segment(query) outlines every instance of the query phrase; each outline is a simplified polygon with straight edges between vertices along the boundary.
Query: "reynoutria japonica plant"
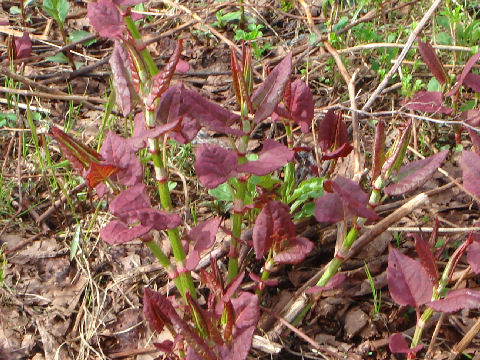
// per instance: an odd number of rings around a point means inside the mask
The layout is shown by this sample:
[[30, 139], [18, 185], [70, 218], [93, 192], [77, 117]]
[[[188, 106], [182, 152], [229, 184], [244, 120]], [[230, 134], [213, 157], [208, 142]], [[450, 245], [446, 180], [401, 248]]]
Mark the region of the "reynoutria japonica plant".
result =
[[[264, 287], [273, 283], [268, 280], [270, 269], [277, 264], [295, 264], [301, 262], [314, 246], [310, 240], [297, 236], [288, 203], [299, 199], [294, 195], [295, 181], [293, 126], [300, 125], [302, 132], [308, 132], [313, 118], [313, 98], [306, 84], [300, 80], [292, 80], [292, 53], [288, 54], [268, 75], [264, 81], [254, 89], [250, 47], [244, 46], [239, 60], [233, 50], [231, 57], [234, 89], [238, 103], [238, 114], [207, 100], [194, 90], [185, 88], [182, 83], [170, 85], [174, 73], [188, 71], [188, 64], [181, 60], [182, 40], [178, 42], [166, 66], [160, 71], [145, 46], [129, 6], [143, 2], [99, 0], [88, 4], [88, 17], [92, 26], [102, 35], [115, 41], [110, 59], [116, 102], [123, 116], [134, 116], [134, 129], [127, 139], [109, 130], [98, 153], [56, 128], [51, 127], [51, 136], [56, 139], [61, 150], [98, 196], [110, 199], [109, 211], [115, 218], [101, 230], [100, 235], [109, 245], [117, 245], [140, 238], [157, 258], [175, 284], [180, 297], [171, 298], [145, 287], [144, 294], [144, 314], [151, 326], [158, 332], [168, 329], [173, 339], [155, 345], [172, 358], [203, 359], [246, 359], [259, 316], [259, 301]], [[226, 148], [206, 143], [198, 147], [194, 166], [200, 183], [209, 189], [227, 186], [232, 196], [233, 208], [229, 225], [220, 217], [212, 217], [183, 233], [182, 220], [175, 212], [168, 186], [169, 174], [164, 142], [168, 137], [182, 144], [191, 142], [202, 127], [229, 137], [231, 146]], [[231, 236], [228, 254], [228, 274], [221, 273], [215, 259], [211, 259], [210, 271], [200, 270], [200, 283], [210, 290], [206, 307], [200, 306], [197, 300], [200, 286], [192, 280], [191, 272], [196, 270], [201, 254], [213, 246], [220, 227]], [[262, 276], [251, 273], [250, 277], [258, 282], [256, 293], [240, 291], [240, 286], [245, 276], [238, 259], [240, 246], [253, 246], [258, 261], [263, 261]], [[288, 144], [265, 138], [259, 153], [249, 153], [249, 142], [255, 129], [263, 122], [268, 120], [281, 121], [286, 129]], [[152, 205], [138, 152], [146, 147], [151, 155], [161, 210]], [[169, 239], [172, 257], [154, 241], [154, 231], [165, 231]], [[254, 227], [250, 238], [241, 235], [247, 225]], [[283, 170], [284, 177], [274, 176], [277, 170]]]

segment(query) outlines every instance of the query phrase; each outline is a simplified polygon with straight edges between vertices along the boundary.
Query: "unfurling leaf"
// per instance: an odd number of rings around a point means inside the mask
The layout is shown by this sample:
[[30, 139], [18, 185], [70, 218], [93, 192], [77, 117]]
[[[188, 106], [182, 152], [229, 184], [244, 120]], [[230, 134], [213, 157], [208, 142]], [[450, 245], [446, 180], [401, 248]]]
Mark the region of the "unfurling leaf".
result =
[[401, 333], [394, 333], [389, 339], [389, 348], [392, 353], [402, 353], [406, 354], [415, 353], [419, 351], [423, 348], [424, 344], [422, 343], [411, 349], [408, 345], [404, 337]]
[[401, 195], [419, 188], [428, 180], [429, 180], [434, 173], [439, 168], [441, 164], [446, 158], [448, 154], [449, 150], [444, 150], [436, 154], [426, 158], [412, 162], [402, 167], [396, 177], [397, 179], [396, 183], [390, 185], [385, 188], [385, 193], [390, 196]]
[[24, 32], [23, 36], [15, 39], [16, 59], [20, 59], [25, 58], [30, 56], [32, 51], [32, 43], [31, 41], [28, 33]]
[[447, 96], [452, 96], [456, 94], [461, 86], [462, 86], [465, 79], [468, 75], [473, 67], [480, 58], [480, 51], [479, 51], [471, 57], [469, 59], [465, 65], [460, 76], [459, 78], [458, 76], [457, 84], [452, 90], [445, 94]]
[[84, 170], [86, 170], [90, 167], [92, 163], [100, 163], [102, 156], [94, 150], [80, 142], [53, 125], [50, 129], [50, 135], [56, 140], [61, 151], [65, 157], [69, 160], [76, 171], [82, 176], [84, 176]]
[[396, 303], [400, 305], [408, 305], [417, 308], [421, 305], [430, 301], [432, 296], [433, 288], [431, 283], [425, 270], [419, 262], [410, 258], [391, 246], [389, 244], [389, 252], [387, 272], [387, 280], [390, 294]]
[[462, 153], [461, 162], [463, 185], [466, 190], [478, 197], [480, 197], [480, 155], [470, 151], [463, 150]]
[[415, 241], [415, 247], [418, 255], [424, 268], [429, 276], [432, 283], [432, 285], [436, 285], [440, 277], [434, 256], [427, 242], [423, 239], [422, 239], [420, 235], [416, 233], [412, 233], [408, 235], [413, 237]]
[[[126, 49], [121, 45], [120, 41], [115, 41], [114, 49], [110, 58], [109, 63], [111, 67], [113, 78], [113, 84], [115, 92], [117, 106], [121, 109], [123, 116], [127, 116], [132, 111], [132, 99], [135, 95], [133, 88], [133, 83], [130, 77], [129, 66], [130, 59]], [[91, 2], [87, 5], [93, 4]]]
[[278, 169], [285, 165], [288, 162], [292, 161], [294, 155], [294, 151], [272, 139], [265, 139], [262, 151], [258, 154], [258, 160], [254, 161], [250, 161], [238, 166], [237, 171], [244, 172], [255, 175], [260, 176], [266, 175], [273, 171]]
[[254, 224], [252, 238], [256, 256], [257, 259], [261, 259], [264, 255], [272, 246], [276, 242], [284, 241], [295, 237], [295, 226], [291, 219], [290, 210], [288, 206], [278, 201], [271, 201], [265, 205], [259, 214]]
[[290, 78], [292, 65], [292, 53], [290, 52], [270, 73], [265, 80], [255, 91], [252, 96], [251, 100], [255, 113], [254, 119], [257, 124], [271, 115], [284, 96], [285, 87]]
[[228, 178], [235, 176], [238, 162], [236, 154], [232, 151], [224, 149], [218, 146], [209, 144], [203, 144], [198, 149], [196, 153], [196, 159], [194, 167], [200, 181], [204, 186], [210, 189], [216, 188], [219, 185], [227, 181]]
[[87, 15], [90, 23], [100, 35], [112, 39], [123, 39], [123, 33], [126, 28], [122, 15], [116, 5], [110, 0], [99, 0], [96, 2], [89, 2], [87, 5]]
[[444, 299], [433, 301], [427, 304], [430, 307], [437, 311], [441, 312], [450, 313], [458, 311], [462, 309], [476, 309], [480, 307], [480, 291], [477, 291], [466, 288], [462, 289], [457, 289], [449, 291]]
[[386, 159], [385, 148], [385, 126], [383, 121], [380, 118], [377, 123], [375, 134], [374, 152], [373, 157], [373, 162], [372, 179], [374, 182], [381, 173], [381, 170]]
[[446, 82], [446, 73], [442, 64], [435, 51], [431, 45], [427, 42], [425, 43], [417, 39], [420, 54], [423, 60], [429, 69], [441, 85]]
[[336, 159], [340, 157], [346, 157], [354, 148], [348, 143], [348, 133], [346, 125], [343, 121], [341, 112], [335, 113], [335, 110], [329, 109], [318, 127], [318, 144], [323, 153], [322, 160], [327, 160]]
[[177, 65], [180, 59], [182, 48], [182, 41], [183, 40], [179, 39], [176, 47], [168, 62], [163, 70], [152, 78], [153, 83], [150, 90], [145, 103], [149, 108], [153, 103], [161, 94], [165, 92], [168, 87], [173, 76]]
[[417, 91], [413, 96], [411, 100], [405, 105], [408, 109], [415, 110], [423, 112], [432, 113], [449, 114], [453, 112], [453, 109], [448, 107], [444, 106], [443, 99], [443, 95], [441, 92], [425, 91]]
[[159, 231], [174, 228], [182, 223], [182, 220], [176, 215], [152, 208], [144, 184], [137, 184], [120, 193], [109, 205], [109, 209], [120, 221], [114, 220], [100, 231], [101, 236], [108, 244], [119, 244], [129, 241], [147, 234], [154, 229]]
[[410, 136], [412, 127], [412, 122], [410, 119], [401, 133], [401, 136], [395, 140], [395, 142], [389, 150], [389, 155], [382, 168], [382, 175], [391, 174], [394, 170], [398, 170], [401, 166], [410, 140]]

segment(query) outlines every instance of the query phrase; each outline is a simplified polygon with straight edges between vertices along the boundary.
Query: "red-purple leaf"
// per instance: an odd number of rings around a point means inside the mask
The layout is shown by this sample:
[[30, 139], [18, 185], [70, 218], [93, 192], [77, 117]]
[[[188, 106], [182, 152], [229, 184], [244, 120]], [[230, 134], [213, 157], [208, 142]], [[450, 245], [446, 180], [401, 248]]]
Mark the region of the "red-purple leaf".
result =
[[178, 125], [178, 121], [176, 122], [172, 122], [156, 126], [147, 130], [144, 116], [144, 112], [139, 112], [135, 117], [134, 122], [134, 126], [133, 133], [131, 137], [127, 139], [131, 147], [132, 151], [137, 151], [146, 147], [148, 139], [152, 139], [157, 138], [161, 136], [174, 129]]
[[474, 152], [463, 150], [462, 153], [461, 162], [463, 185], [466, 190], [478, 197], [480, 197], [480, 156]]
[[443, 95], [441, 92], [425, 91], [417, 91], [413, 96], [411, 100], [405, 105], [408, 109], [415, 110], [423, 112], [432, 113], [448, 114], [452, 113], [453, 109], [443, 106]]
[[472, 143], [473, 147], [474, 145], [474, 150], [476, 154], [480, 155], [480, 136], [478, 132], [470, 128], [467, 128], [467, 130], [471, 139]]
[[217, 232], [221, 222], [222, 218], [218, 217], [214, 217], [206, 221], [205, 221], [193, 228], [188, 232], [188, 236], [190, 240], [195, 244], [194, 249], [198, 251], [203, 251], [211, 247], [215, 242]]
[[290, 86], [291, 92], [291, 101], [289, 107], [293, 120], [296, 124], [300, 125], [302, 133], [308, 133], [311, 124], [314, 116], [314, 103], [313, 96], [307, 84], [300, 79], [296, 79]]
[[176, 312], [170, 301], [164, 296], [145, 287], [144, 294], [144, 314], [150, 325], [158, 331], [163, 329], [164, 324], [169, 324], [169, 329], [173, 329], [175, 332], [174, 337], [178, 334], [183, 336], [189, 346], [189, 351], [193, 351], [202, 355], [199, 359], [216, 360], [217, 358], [211, 349], [207, 345], [204, 340], [197, 335], [197, 334]]
[[117, 220], [113, 220], [100, 230], [100, 235], [103, 240], [110, 245], [120, 244], [134, 240], [140, 238], [144, 235], [149, 233], [152, 229], [151, 225], [146, 226], [140, 225], [129, 227], [124, 223]]
[[238, 162], [236, 154], [233, 151], [224, 149], [218, 146], [210, 144], [203, 144], [198, 149], [196, 153], [196, 160], [194, 166], [195, 170], [200, 181], [205, 187], [212, 189], [227, 181], [228, 178], [235, 176]]
[[341, 176], [337, 176], [334, 181], [330, 182], [335, 193], [339, 195], [345, 206], [351, 214], [372, 220], [378, 219], [379, 217], [368, 205], [368, 196], [357, 183]]
[[[117, 106], [121, 109], [123, 116], [127, 116], [132, 111], [132, 97], [134, 97], [133, 85], [129, 75], [129, 56], [126, 49], [121, 44], [119, 41], [115, 41], [115, 43], [113, 51], [109, 61], [112, 70], [113, 80], [113, 84], [115, 91]], [[93, 3], [89, 3], [88, 5], [95, 4]]]
[[113, 0], [114, 3], [119, 6], [133, 6], [144, 2], [147, 0]]
[[285, 87], [290, 78], [292, 65], [292, 53], [290, 52], [270, 73], [265, 80], [255, 91], [251, 99], [255, 114], [254, 119], [257, 124], [272, 114], [278, 104], [283, 99]]
[[[260, 313], [259, 309], [258, 298], [255, 294], [250, 293], [246, 292], [242, 292], [238, 297], [231, 299], [232, 303], [236, 316], [235, 326], [235, 330], [239, 330], [251, 327], [256, 325], [258, 321]], [[235, 332], [234, 337], [235, 339]]]
[[428, 42], [424, 43], [417, 38], [419, 51], [422, 58], [425, 63], [440, 84], [444, 84], [446, 81], [446, 73], [441, 62], [432, 46]]
[[311, 241], [304, 237], [296, 237], [285, 242], [285, 245], [281, 246], [281, 251], [275, 254], [273, 259], [274, 263], [279, 264], [297, 264], [304, 260], [308, 253], [313, 249], [314, 245]]
[[480, 93], [480, 75], [472, 73], [468, 73], [465, 78], [464, 81], [464, 85], [465, 85], [473, 90], [478, 93]]
[[335, 223], [344, 219], [344, 208], [343, 203], [338, 195], [334, 193], [329, 193], [325, 192], [323, 196], [315, 200], [315, 217], [318, 222], [325, 223]]
[[182, 98], [184, 98], [184, 90], [182, 85], [176, 85], [168, 88], [166, 91], [160, 98], [155, 114], [156, 122], [161, 124], [172, 123], [176, 123], [176, 126], [169, 133], [169, 137], [182, 144], [188, 143], [194, 139], [201, 127], [201, 125], [198, 121], [187, 114], [182, 114], [183, 108], [186, 106], [182, 106]]
[[422, 343], [411, 349], [408, 345], [404, 337], [401, 333], [394, 333], [389, 339], [389, 347], [391, 352], [394, 353], [402, 353], [407, 354], [412, 353], [416, 353], [422, 349], [424, 345], [423, 343]]
[[436, 285], [440, 277], [434, 256], [427, 242], [421, 238], [419, 234], [415, 233], [411, 233], [407, 234], [415, 239], [415, 247], [420, 259], [423, 266], [430, 278], [432, 285]]
[[377, 123], [375, 134], [375, 138], [373, 160], [372, 179], [374, 182], [381, 173], [381, 170], [386, 159], [385, 148], [385, 126], [383, 121], [380, 118]]
[[261, 277], [253, 273], [249, 273], [249, 276], [253, 281], [258, 283], [264, 286], [277, 286], [278, 284], [278, 280], [276, 279], [270, 279], [263, 281], [262, 281]]
[[290, 211], [288, 206], [278, 201], [271, 201], [267, 203], [259, 214], [254, 224], [252, 238], [256, 256], [257, 259], [261, 259], [263, 256], [275, 242], [279, 242], [293, 238], [295, 235], [295, 226], [291, 220]]
[[170, 318], [172, 314], [176, 312], [169, 300], [158, 292], [153, 291], [146, 287], [144, 288], [143, 311], [146, 319], [150, 326], [154, 329], [159, 333], [161, 333], [164, 327], [165, 323], [171, 324]]
[[244, 278], [245, 272], [243, 271], [233, 278], [225, 289], [215, 308], [215, 313], [220, 316], [221, 316], [224, 311], [225, 307], [225, 303], [226, 305], [230, 301], [241, 284]]
[[397, 176], [397, 182], [386, 187], [384, 192], [388, 195], [392, 196], [404, 194], [420, 187], [435, 173], [447, 156], [449, 151], [447, 149], [429, 157], [409, 163], [401, 168]]
[[459, 119], [464, 121], [468, 124], [472, 126], [476, 127], [480, 126], [480, 111], [478, 110], [466, 110], [461, 113]]
[[307, 290], [305, 294], [310, 294], [315, 293], [320, 291], [324, 291], [334, 289], [338, 287], [345, 281], [346, 277], [347, 276], [343, 273], [337, 273], [331, 278], [330, 279], [325, 286], [314, 286]]
[[101, 164], [112, 165], [120, 169], [111, 178], [127, 186], [132, 186], [141, 182], [143, 175], [142, 165], [132, 146], [132, 143], [130, 139], [126, 139], [116, 134], [112, 131], [109, 130], [100, 150], [100, 154], [104, 160]]
[[[100, 233], [103, 239], [110, 244], [116, 244], [128, 241], [146, 234], [152, 229], [161, 230], [171, 229], [181, 224], [182, 220], [176, 215], [151, 208], [150, 200], [146, 192], [145, 185], [140, 183], [125, 190], [116, 197], [109, 205], [109, 210], [125, 224], [122, 224], [115, 220], [102, 229]], [[128, 229], [127, 225], [132, 227]], [[122, 236], [118, 236], [121, 232]]]
[[22, 37], [18, 38], [15, 39], [16, 59], [18, 59], [25, 58], [30, 56], [32, 51], [32, 43], [31, 41], [28, 33], [24, 32]]
[[175, 68], [175, 73], [185, 74], [186, 73], [190, 70], [190, 65], [185, 61], [181, 59], [179, 59], [177, 64]]
[[152, 78], [153, 83], [145, 101], [147, 107], [151, 106], [156, 99], [163, 93], [165, 92], [168, 87], [173, 76], [177, 65], [180, 59], [182, 48], [182, 41], [183, 40], [179, 39], [176, 47], [168, 62], [163, 70]]
[[467, 249], [467, 261], [470, 266], [471, 266], [472, 270], [475, 274], [479, 274], [480, 272], [480, 243], [476, 241], [474, 241]]
[[324, 117], [320, 123], [318, 127], [318, 144], [322, 152], [326, 152], [333, 146], [335, 142], [335, 138], [337, 130], [338, 117], [334, 110], [329, 109]]
[[196, 92], [192, 90], [182, 89], [182, 102], [180, 114], [184, 116], [186, 115], [198, 122], [202, 125], [216, 132], [237, 136], [241, 136], [245, 134], [240, 130], [231, 128], [230, 125], [239, 120], [239, 116], [232, 113], [223, 107], [204, 98]]
[[387, 272], [387, 280], [390, 294], [396, 303], [400, 305], [409, 305], [416, 308], [423, 304], [427, 303], [431, 300], [433, 288], [431, 283], [425, 270], [419, 262], [408, 257], [389, 245], [389, 252]]
[[107, 37], [113, 39], [123, 39], [123, 32], [126, 28], [122, 15], [116, 5], [111, 0], [99, 0], [96, 2], [89, 2], [87, 5], [87, 15], [90, 23], [101, 36]]
[[476, 291], [469, 289], [458, 289], [449, 291], [444, 299], [433, 301], [426, 305], [437, 311], [441, 312], [450, 313], [458, 311], [462, 309], [476, 309], [480, 307], [480, 291]]
[[265, 139], [262, 151], [258, 154], [258, 160], [254, 161], [250, 161], [238, 166], [237, 170], [240, 172], [244, 172], [260, 176], [266, 175], [275, 170], [276, 170], [292, 160], [294, 155], [294, 151], [272, 139]]
[[463, 68], [462, 73], [458, 79], [457, 85], [451, 90], [447, 93], [446, 92], [445, 96], [452, 96], [456, 94], [460, 88], [460, 86], [462, 86], [465, 79], [472, 69], [473, 67], [480, 58], [480, 51], [479, 51], [469, 59]]
[[352, 146], [348, 142], [344, 143], [334, 151], [326, 153], [322, 155], [321, 160], [328, 160], [337, 159], [341, 157], [345, 157], [353, 150], [353, 146]]

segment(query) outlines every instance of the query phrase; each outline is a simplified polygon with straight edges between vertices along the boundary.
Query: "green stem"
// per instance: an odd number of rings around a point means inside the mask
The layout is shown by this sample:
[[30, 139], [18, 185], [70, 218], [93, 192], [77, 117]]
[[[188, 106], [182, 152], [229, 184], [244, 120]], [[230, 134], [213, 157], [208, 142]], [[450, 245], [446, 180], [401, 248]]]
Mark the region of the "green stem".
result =
[[233, 225], [232, 228], [232, 236], [230, 246], [229, 258], [228, 271], [227, 284], [238, 274], [238, 244], [237, 239], [240, 239], [241, 235], [243, 219], [243, 213], [244, 201], [247, 188], [247, 182], [240, 179], [238, 179], [238, 186], [235, 193], [232, 220]]
[[[150, 250], [155, 256], [161, 265], [168, 271], [174, 271], [175, 269], [173, 265], [171, 263], [169, 259], [161, 249], [154, 241], [151, 241], [146, 243], [147, 246]], [[179, 290], [181, 289], [183, 285], [179, 277], [175, 277], [173, 280], [176, 286]]]
[[[282, 202], [287, 203], [290, 195], [295, 184], [295, 166], [293, 161], [287, 163], [284, 167], [284, 178], [282, 192]], [[291, 121], [289, 125], [285, 124], [285, 129], [287, 137], [287, 144], [289, 148], [293, 148], [292, 128]]]
[[[173, 207], [168, 186], [168, 174], [164, 163], [162, 159], [161, 151], [158, 139], [149, 139], [149, 149], [152, 155], [156, 177], [158, 191], [162, 208], [167, 211], [172, 211]], [[151, 77], [158, 73], [158, 69], [150, 53], [143, 45], [141, 39], [141, 35], [133, 20], [129, 15], [124, 18], [127, 27], [133, 38], [137, 42], [135, 47], [141, 48], [140, 53], [143, 61], [147, 67]], [[186, 255], [182, 245], [178, 227], [167, 231], [172, 249], [176, 262], [177, 268], [184, 269]], [[196, 292], [190, 272], [183, 272], [178, 275], [178, 280], [174, 282], [185, 300], [187, 290], [194, 299], [198, 298]], [[155, 120], [154, 111], [145, 111], [145, 120], [147, 128], [155, 126]], [[157, 258], [166, 264], [165, 259], [161, 260], [157, 255]], [[141, 84], [144, 86], [147, 84]]]

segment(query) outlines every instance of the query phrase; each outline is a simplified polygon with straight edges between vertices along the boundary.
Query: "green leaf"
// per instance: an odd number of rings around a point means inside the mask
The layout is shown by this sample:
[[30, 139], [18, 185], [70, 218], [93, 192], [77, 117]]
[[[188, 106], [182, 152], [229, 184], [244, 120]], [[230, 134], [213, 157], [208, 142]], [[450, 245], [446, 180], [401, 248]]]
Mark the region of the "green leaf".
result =
[[427, 90], [431, 92], [441, 92], [441, 86], [437, 79], [434, 77], [432, 77], [429, 82], [427, 86]]
[[438, 32], [436, 39], [437, 39], [437, 43], [443, 45], [452, 45], [452, 39], [451, 35], [446, 32], [440, 32], [439, 34]]
[[[71, 42], [75, 42], [91, 36], [92, 34], [86, 31], [82, 30], [75, 30], [70, 34], [69, 39]], [[87, 41], [82, 42], [83, 45], [87, 47], [95, 43], [96, 43], [96, 39], [92, 39]]]
[[60, 63], [67, 64], [69, 63], [68, 58], [62, 53], [58, 53], [53, 56], [49, 57], [46, 58], [47, 62], [48, 61]]
[[339, 21], [333, 27], [333, 31], [335, 32], [340, 30], [344, 28], [348, 24], [349, 20], [347, 16], [342, 16]]
[[69, 10], [69, 4], [68, 0], [43, 0], [43, 9], [52, 17], [62, 26], [65, 22], [65, 20]]
[[171, 191], [177, 187], [177, 183], [173, 181], [168, 181], [168, 190]]
[[293, 203], [291, 206], [291, 212], [295, 211], [297, 208], [308, 200], [318, 198], [323, 195], [323, 183], [324, 179], [316, 177], [311, 179], [305, 180], [294, 190], [292, 194], [288, 199], [287, 203]]
[[445, 30], [449, 30], [450, 28], [450, 26], [448, 18], [445, 16], [437, 16], [436, 19], [437, 24], [438, 24], [444, 28]]
[[223, 183], [216, 187], [216, 188], [208, 190], [208, 192], [211, 196], [215, 197], [218, 201], [233, 202], [234, 198], [234, 195], [232, 189], [228, 183]]
[[314, 216], [315, 210], [315, 203], [313, 202], [307, 202], [309, 203], [305, 203], [300, 211], [293, 216], [294, 221], [295, 220], [298, 220], [304, 218], [306, 218]]
[[256, 176], [254, 175], [249, 178], [249, 184], [257, 185], [269, 190], [271, 190], [275, 184], [280, 182], [281, 181], [277, 178], [273, 177], [270, 175], [260, 176]]

